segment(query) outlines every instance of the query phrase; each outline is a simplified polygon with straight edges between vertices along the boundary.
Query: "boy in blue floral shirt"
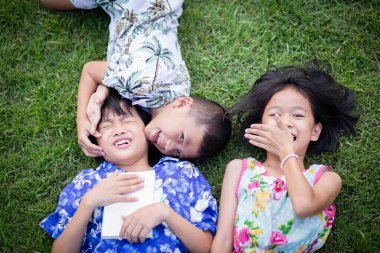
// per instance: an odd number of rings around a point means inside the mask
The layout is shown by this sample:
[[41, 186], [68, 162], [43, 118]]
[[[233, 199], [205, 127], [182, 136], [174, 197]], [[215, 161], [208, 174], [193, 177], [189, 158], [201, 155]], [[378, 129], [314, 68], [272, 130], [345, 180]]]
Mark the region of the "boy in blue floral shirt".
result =
[[[217, 206], [209, 185], [201, 173], [193, 164], [168, 157], [163, 157], [152, 169], [148, 163], [148, 143], [143, 132], [145, 121], [144, 111], [132, 106], [128, 100], [124, 100], [115, 92], [109, 96], [102, 107], [101, 118], [98, 129], [102, 136], [97, 138], [97, 142], [105, 151], [104, 160], [97, 169], [86, 169], [80, 172], [75, 178], [61, 193], [57, 209], [40, 223], [41, 227], [55, 239], [52, 250], [54, 252], [198, 252], [209, 252], [213, 236], [216, 230]], [[155, 170], [156, 177], [155, 182], [154, 204], [142, 208], [123, 218], [124, 222], [118, 240], [108, 239], [101, 239], [101, 231], [103, 212], [103, 206], [117, 202], [127, 202], [135, 200], [125, 194], [143, 188], [143, 181], [134, 175], [119, 173], [124, 171], [133, 172], [151, 170]], [[152, 230], [153, 237], [147, 239], [147, 233]]]

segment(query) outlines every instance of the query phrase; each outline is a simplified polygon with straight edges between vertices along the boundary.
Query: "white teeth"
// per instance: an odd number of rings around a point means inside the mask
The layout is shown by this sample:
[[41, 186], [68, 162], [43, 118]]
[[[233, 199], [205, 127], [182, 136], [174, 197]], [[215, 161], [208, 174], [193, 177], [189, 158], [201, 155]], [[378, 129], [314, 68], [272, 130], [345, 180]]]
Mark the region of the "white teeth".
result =
[[115, 145], [118, 146], [126, 144], [126, 145], [129, 144], [129, 140], [123, 140], [116, 142]]

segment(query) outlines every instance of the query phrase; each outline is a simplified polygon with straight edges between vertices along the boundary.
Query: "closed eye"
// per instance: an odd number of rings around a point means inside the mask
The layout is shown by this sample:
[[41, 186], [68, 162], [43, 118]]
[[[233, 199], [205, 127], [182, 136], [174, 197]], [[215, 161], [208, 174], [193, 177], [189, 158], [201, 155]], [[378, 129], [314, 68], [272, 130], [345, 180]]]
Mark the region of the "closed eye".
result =
[[124, 123], [128, 123], [134, 121], [132, 119], [134, 118], [130, 117], [132, 116], [126, 115], [122, 117], [121, 121]]
[[280, 118], [281, 116], [281, 114], [277, 112], [272, 112], [274, 113], [271, 113], [270, 112], [269, 117], [274, 118], [277, 114]]
[[180, 138], [179, 139], [179, 143], [182, 143], [184, 140], [184, 134], [182, 131]]
[[110, 124], [100, 124], [99, 127], [99, 129], [105, 129], [111, 126]]

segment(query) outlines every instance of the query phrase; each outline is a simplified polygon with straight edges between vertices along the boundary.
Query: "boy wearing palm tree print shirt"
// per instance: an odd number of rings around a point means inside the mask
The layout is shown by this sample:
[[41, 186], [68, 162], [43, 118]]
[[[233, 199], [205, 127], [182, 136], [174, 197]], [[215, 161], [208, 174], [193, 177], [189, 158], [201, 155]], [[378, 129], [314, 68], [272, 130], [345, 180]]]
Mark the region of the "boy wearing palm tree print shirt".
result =
[[84, 65], [78, 91], [77, 125], [78, 131], [78, 141], [86, 155], [94, 157], [104, 155], [102, 149], [89, 140], [89, 135], [100, 136], [96, 129], [100, 116], [100, 107], [107, 97], [109, 92], [107, 87], [116, 89], [122, 96], [133, 101], [133, 104], [147, 108], [151, 113], [152, 119], [145, 129], [146, 138], [163, 154], [183, 159], [188, 158], [203, 160], [213, 156], [225, 147], [230, 137], [231, 123], [229, 119], [224, 116], [224, 110], [219, 104], [201, 97], [190, 97], [190, 77], [181, 53], [177, 37], [178, 19], [182, 12], [182, 1], [172, 0], [152, 0], [148, 1], [134, 0], [73, 0], [69, 2], [58, 0], [42, 0], [41, 2], [48, 7], [57, 9], [94, 8], [100, 6], [111, 16], [110, 33], [107, 56], [107, 61], [93, 61]]

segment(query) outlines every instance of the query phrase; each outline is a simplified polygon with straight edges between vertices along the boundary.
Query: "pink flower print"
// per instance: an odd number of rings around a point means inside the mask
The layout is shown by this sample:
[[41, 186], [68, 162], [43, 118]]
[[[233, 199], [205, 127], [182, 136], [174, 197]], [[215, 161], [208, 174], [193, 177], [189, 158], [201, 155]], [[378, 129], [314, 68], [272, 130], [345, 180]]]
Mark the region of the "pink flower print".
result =
[[277, 178], [274, 183], [275, 183], [275, 185], [273, 189], [275, 192], [273, 196], [273, 199], [276, 200], [280, 200], [282, 195], [282, 193], [285, 189], [286, 191], [286, 186], [285, 182], [280, 179], [282, 178]]
[[336, 210], [336, 206], [333, 204], [328, 207], [329, 208], [324, 209], [324, 213], [328, 216], [327, 217], [331, 218], [334, 217]]
[[248, 227], [241, 229], [239, 233], [239, 236], [240, 242], [243, 246], [250, 238], [250, 231]]
[[254, 188], [259, 188], [260, 187], [260, 183], [258, 181], [254, 181], [254, 182], [248, 184], [248, 189], [250, 190]]
[[306, 253], [310, 253], [313, 252], [314, 247], [317, 243], [318, 245], [318, 239], [314, 241], [310, 247], [306, 252]]
[[331, 227], [333, 225], [334, 219], [333, 217], [329, 217], [325, 226], [326, 227]]
[[270, 237], [270, 243], [273, 245], [278, 245], [280, 246], [288, 243], [288, 241], [287, 237], [280, 232], [279, 231], [275, 231], [274, 233], [273, 231]]
[[240, 248], [234, 248], [233, 253], [242, 253], [242, 248], [238, 247]]
[[326, 214], [327, 218], [327, 222], [325, 226], [326, 227], [331, 227], [333, 225], [335, 213], [336, 212], [336, 208], [334, 204], [331, 205], [323, 211]]
[[239, 245], [239, 241], [238, 243], [239, 238], [236, 230], [236, 228], [235, 226], [233, 230], [234, 240], [234, 247], [235, 249], [240, 248]]

